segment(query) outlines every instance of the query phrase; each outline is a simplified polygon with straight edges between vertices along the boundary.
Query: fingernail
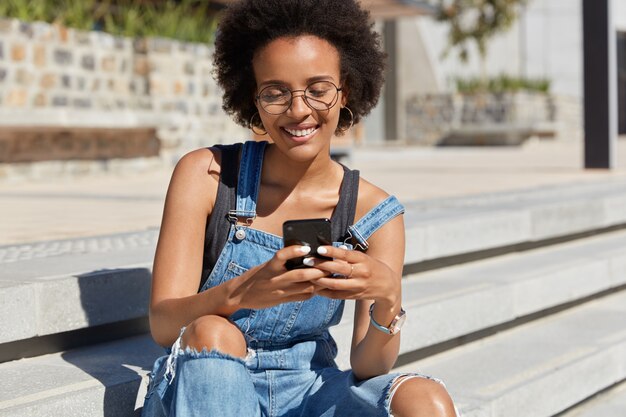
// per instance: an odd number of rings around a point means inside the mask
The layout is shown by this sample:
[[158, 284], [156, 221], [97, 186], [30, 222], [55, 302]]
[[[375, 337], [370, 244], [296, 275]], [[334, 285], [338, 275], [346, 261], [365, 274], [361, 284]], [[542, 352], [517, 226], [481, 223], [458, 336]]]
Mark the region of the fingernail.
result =
[[340, 245], [339, 248], [342, 249], [346, 250], [349, 248], [345, 245]]
[[310, 267], [314, 266], [314, 262], [313, 258], [306, 258], [302, 260], [303, 264]]
[[324, 255], [328, 253], [328, 250], [324, 247], [318, 247], [317, 250], [318, 254]]
[[311, 251], [311, 247], [309, 246], [301, 246], [299, 249], [302, 253], [307, 254]]

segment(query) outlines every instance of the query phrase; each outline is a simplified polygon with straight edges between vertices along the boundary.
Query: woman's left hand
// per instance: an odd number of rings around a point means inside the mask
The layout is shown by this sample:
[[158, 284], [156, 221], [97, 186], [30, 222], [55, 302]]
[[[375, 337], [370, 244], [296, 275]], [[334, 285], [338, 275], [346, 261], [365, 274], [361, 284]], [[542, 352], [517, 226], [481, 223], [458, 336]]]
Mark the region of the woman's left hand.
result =
[[329, 298], [340, 299], [371, 300], [388, 305], [395, 305], [401, 298], [401, 276], [383, 262], [362, 252], [329, 246], [321, 246], [317, 252], [323, 255], [334, 259], [324, 260], [316, 258], [310, 258], [313, 262], [313, 266], [330, 274], [338, 274], [346, 278], [332, 277], [320, 278], [315, 281], [315, 286], [321, 288], [315, 293]]

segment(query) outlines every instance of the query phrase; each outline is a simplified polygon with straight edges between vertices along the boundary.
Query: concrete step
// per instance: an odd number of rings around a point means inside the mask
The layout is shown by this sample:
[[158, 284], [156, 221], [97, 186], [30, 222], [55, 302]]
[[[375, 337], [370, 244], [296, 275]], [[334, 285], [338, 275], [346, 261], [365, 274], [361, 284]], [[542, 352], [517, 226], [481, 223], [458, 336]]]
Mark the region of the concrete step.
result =
[[0, 372], [4, 373], [0, 381], [0, 417], [32, 417], [37, 416], [60, 417], [114, 416], [118, 417], [133, 416], [136, 402], [142, 405], [143, 396], [137, 392], [142, 389], [145, 395], [148, 374], [155, 358], [164, 354], [164, 350], [156, 345], [147, 334], [145, 335], [99, 345], [0, 364]]
[[626, 223], [626, 180], [616, 179], [590, 183], [549, 186], [525, 190], [487, 194], [475, 196], [418, 201], [406, 204], [407, 210], [405, 217], [407, 239], [406, 264], [531, 242], [535, 242], [609, 227]]
[[[396, 369], [400, 372], [420, 371], [443, 379], [465, 417], [545, 417], [552, 416], [626, 377], [626, 329], [623, 325], [626, 314], [626, 292], [621, 292], [555, 315]], [[108, 416], [124, 417], [137, 415], [135, 409], [141, 405], [147, 381], [147, 374], [154, 359], [163, 353], [146, 335], [92, 347], [0, 364], [0, 417], [65, 416], [70, 415], [79, 417]]]
[[[401, 353], [407, 353], [459, 338], [465, 338], [472, 333], [512, 322], [516, 319], [579, 300], [626, 284], [626, 231], [617, 231], [585, 239], [455, 266], [409, 276], [403, 282], [403, 300], [408, 318], [402, 334]], [[340, 346], [345, 348], [337, 359], [341, 367], [349, 367], [348, 349], [350, 345], [353, 313], [353, 303], [347, 303], [342, 322], [331, 331]]]
[[[0, 247], [0, 313], [5, 317], [0, 334], [0, 344], [142, 317], [146, 315], [150, 284], [150, 269], [157, 238], [156, 229], [132, 233]], [[557, 237], [626, 223], [626, 180], [577, 185], [481, 196], [427, 201], [407, 205], [407, 264], [475, 251]], [[440, 294], [436, 285], [431, 290], [419, 288], [420, 293]]]
[[576, 406], [559, 416], [560, 417], [624, 417], [626, 414], [626, 382], [623, 382], [603, 392], [583, 403]]
[[47, 335], [146, 316], [151, 276], [151, 263], [157, 238], [155, 230], [118, 235], [40, 243], [0, 248], [0, 314], [3, 318], [0, 334], [0, 344], [33, 337]]
[[[585, 239], [409, 276], [404, 283], [405, 306], [411, 318], [422, 318], [403, 340], [403, 351], [408, 352], [506, 322], [531, 313], [579, 299], [626, 283], [626, 231], [617, 231]], [[0, 343], [3, 343], [146, 316], [150, 284], [150, 263], [131, 264], [135, 259], [152, 257], [152, 232], [118, 237], [118, 249], [96, 251], [97, 248], [114, 247], [100, 238], [91, 240], [94, 252], [35, 258], [26, 261], [5, 263], [0, 274], [0, 312], [5, 318], [0, 335]], [[348, 304], [344, 322], [332, 332], [341, 344], [349, 345], [352, 313]], [[102, 269], [87, 273], [77, 272], [96, 262]], [[124, 242], [133, 240], [144, 242], [134, 246]], [[347, 366], [347, 357], [340, 357], [339, 362]], [[50, 275], [40, 277], [41, 269]]]
[[[550, 417], [626, 378], [626, 291], [621, 292], [481, 340], [397, 369], [401, 372], [420, 371], [443, 379], [465, 417]], [[606, 417], [602, 413], [589, 415]], [[619, 406], [621, 400], [615, 400]]]

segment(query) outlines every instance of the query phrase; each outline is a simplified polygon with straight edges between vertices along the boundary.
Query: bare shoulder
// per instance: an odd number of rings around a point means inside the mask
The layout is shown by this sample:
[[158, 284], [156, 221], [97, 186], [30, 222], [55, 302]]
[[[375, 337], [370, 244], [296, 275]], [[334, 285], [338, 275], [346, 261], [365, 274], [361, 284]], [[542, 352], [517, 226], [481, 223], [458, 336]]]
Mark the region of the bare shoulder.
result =
[[360, 177], [359, 188], [355, 219], [358, 220], [384, 200], [389, 197], [389, 194], [380, 188], [366, 180]]
[[215, 148], [202, 148], [190, 152], [184, 155], [177, 163], [172, 176], [168, 192], [168, 197], [180, 197], [183, 193], [186, 199], [197, 200], [200, 205], [211, 211], [213, 206], [219, 182], [219, 178], [221, 170], [221, 153], [219, 149]]
[[221, 170], [221, 153], [219, 149], [211, 147], [212, 148], [201, 148], [187, 153], [177, 162], [174, 174], [185, 175], [198, 175], [202, 178], [207, 176], [215, 179], [219, 179], [219, 174]]

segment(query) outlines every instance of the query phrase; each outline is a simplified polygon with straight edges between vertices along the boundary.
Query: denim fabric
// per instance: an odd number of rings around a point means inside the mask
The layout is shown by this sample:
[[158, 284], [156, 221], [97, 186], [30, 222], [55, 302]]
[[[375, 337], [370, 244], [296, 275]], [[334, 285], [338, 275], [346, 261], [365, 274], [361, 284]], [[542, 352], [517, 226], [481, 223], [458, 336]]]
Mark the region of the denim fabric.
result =
[[[248, 356], [244, 359], [234, 358], [216, 351], [198, 352], [180, 349], [180, 336], [168, 355], [157, 360], [151, 375], [143, 413], [144, 417], [169, 416], [272, 417], [277, 416], [389, 416], [390, 388], [399, 374], [384, 375], [358, 382], [351, 371], [340, 371], [335, 364], [337, 347], [327, 328], [340, 322], [345, 301], [316, 296], [306, 301], [286, 303], [260, 310], [245, 309], [237, 310], [230, 318], [242, 331], [248, 346]], [[231, 228], [227, 242], [202, 290], [217, 286], [270, 259], [284, 245], [280, 237], [249, 227], [255, 214], [265, 143], [247, 142], [243, 146], [237, 190], [237, 208], [231, 214]], [[402, 212], [403, 208], [395, 198], [390, 197], [357, 222], [350, 230], [358, 244], [367, 245], [367, 238], [385, 223]], [[333, 242], [337, 246], [345, 243]]]

